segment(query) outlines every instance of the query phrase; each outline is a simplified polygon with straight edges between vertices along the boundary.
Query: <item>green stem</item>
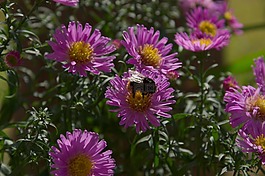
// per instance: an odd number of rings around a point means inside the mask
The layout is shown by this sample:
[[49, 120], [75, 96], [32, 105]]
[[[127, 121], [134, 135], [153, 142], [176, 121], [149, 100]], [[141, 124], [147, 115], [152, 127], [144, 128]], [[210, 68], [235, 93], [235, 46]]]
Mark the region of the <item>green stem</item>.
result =
[[253, 26], [247, 26], [243, 28], [243, 30], [244, 32], [252, 30], [260, 29], [265, 28], [265, 23], [260, 23], [262, 24], [251, 25]]
[[204, 73], [203, 75], [204, 67], [203, 62], [204, 58], [199, 58], [200, 60], [200, 64], [199, 62], [200, 66], [199, 75], [200, 79], [199, 77], [200, 81], [200, 89], [201, 93], [200, 98], [200, 115], [201, 119], [203, 115], [204, 101]]
[[154, 153], [154, 175], [157, 175], [157, 168], [159, 164], [159, 139], [158, 128], [156, 128], [154, 132], [152, 134], [153, 141], [154, 147], [153, 145], [154, 149], [153, 147], [154, 151], [153, 151]]
[[43, 44], [38, 46], [35, 46], [24, 48], [21, 50], [24, 51], [34, 49], [38, 49], [43, 48], [48, 46], [48, 44], [46, 43]]

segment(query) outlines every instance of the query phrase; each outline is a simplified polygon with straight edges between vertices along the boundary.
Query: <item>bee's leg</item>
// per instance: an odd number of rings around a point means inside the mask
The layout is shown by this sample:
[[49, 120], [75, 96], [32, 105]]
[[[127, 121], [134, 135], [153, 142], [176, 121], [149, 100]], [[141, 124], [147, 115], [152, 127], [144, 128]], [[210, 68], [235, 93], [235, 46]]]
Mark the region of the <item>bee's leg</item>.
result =
[[146, 92], [142, 92], [142, 97], [144, 100], [144, 96], [148, 94]]

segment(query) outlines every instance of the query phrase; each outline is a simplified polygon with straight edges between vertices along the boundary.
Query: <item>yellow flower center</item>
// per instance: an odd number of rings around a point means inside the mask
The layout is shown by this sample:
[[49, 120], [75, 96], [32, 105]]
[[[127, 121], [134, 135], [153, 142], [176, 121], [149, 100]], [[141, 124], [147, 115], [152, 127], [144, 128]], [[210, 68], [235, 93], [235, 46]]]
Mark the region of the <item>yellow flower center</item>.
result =
[[263, 134], [262, 134], [255, 139], [255, 144], [262, 147], [263, 151], [265, 151], [265, 139]]
[[224, 14], [224, 18], [229, 21], [232, 20], [233, 16], [231, 13], [232, 12], [226, 11]]
[[83, 63], [91, 61], [93, 57], [92, 58], [93, 49], [89, 43], [86, 43], [82, 41], [78, 41], [71, 44], [69, 51], [69, 54], [68, 52], [71, 61], [74, 61], [79, 63]]
[[208, 21], [202, 21], [201, 23], [200, 21], [199, 28], [203, 33], [204, 33], [211, 36], [212, 37], [214, 37], [216, 34], [217, 29], [216, 25]]
[[208, 38], [200, 38], [202, 39], [194, 40], [192, 42], [193, 44], [199, 42], [201, 46], [202, 45], [203, 45], [207, 46], [211, 44], [212, 44], [212, 40]]
[[262, 113], [260, 114], [264, 116], [265, 114], [265, 101], [264, 97], [258, 97], [254, 104], [254, 106], [259, 107], [259, 113]]
[[152, 96], [151, 94], [145, 95], [144, 96], [140, 90], [136, 90], [135, 95], [134, 93], [134, 96], [132, 92], [129, 92], [126, 98], [127, 103], [129, 104], [130, 108], [138, 112], [143, 112], [145, 111], [150, 107], [151, 103], [151, 96]]
[[80, 154], [71, 159], [68, 166], [68, 170], [69, 176], [85, 176], [89, 175], [93, 166], [93, 164], [89, 157], [83, 154]]
[[255, 118], [257, 119], [255, 120], [265, 121], [265, 97], [260, 95], [257, 97], [249, 97], [246, 101], [246, 107], [247, 111], [252, 112], [253, 112], [254, 108], [259, 108]]
[[159, 67], [162, 59], [158, 49], [153, 47], [153, 45], [147, 44], [146, 44], [142, 47], [140, 47], [139, 55], [140, 53], [142, 63], [147, 66]]

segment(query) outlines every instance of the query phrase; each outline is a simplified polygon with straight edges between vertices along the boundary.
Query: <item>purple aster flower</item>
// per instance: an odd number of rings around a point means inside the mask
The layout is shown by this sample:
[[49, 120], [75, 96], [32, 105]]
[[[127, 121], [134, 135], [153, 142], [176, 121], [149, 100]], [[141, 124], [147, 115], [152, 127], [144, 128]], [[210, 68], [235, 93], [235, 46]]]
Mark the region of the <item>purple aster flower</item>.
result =
[[92, 34], [91, 33], [92, 28], [87, 22], [83, 29], [82, 25], [78, 22], [70, 22], [67, 29], [63, 24], [61, 28], [57, 29], [54, 35], [55, 42], [49, 40], [49, 44], [52, 48], [54, 52], [47, 55], [46, 54], [47, 58], [63, 63], [63, 67], [69, 72], [83, 76], [87, 76], [86, 70], [98, 75], [101, 71], [106, 72], [110, 72], [112, 67], [115, 65], [111, 62], [115, 59], [115, 56], [106, 56], [116, 49], [114, 45], [110, 44], [108, 46], [110, 39], [101, 35], [100, 31], [96, 28]]
[[239, 89], [239, 85], [238, 84], [234, 77], [230, 76], [229, 76], [223, 80], [223, 87], [225, 91], [233, 91], [235, 89]]
[[234, 91], [227, 91], [224, 97], [224, 101], [227, 103], [225, 111], [231, 114], [230, 119], [230, 123], [232, 127], [236, 127], [242, 124], [244, 124], [245, 128], [257, 128], [261, 126], [262, 126], [265, 121], [265, 95], [260, 92], [260, 88], [256, 89], [254, 87], [250, 86], [243, 86], [242, 89], [234, 89]]
[[142, 70], [141, 72], [133, 71], [129, 71], [129, 73], [124, 73], [123, 79], [117, 76], [110, 81], [111, 86], [107, 87], [107, 90], [104, 97], [108, 98], [107, 104], [118, 107], [118, 108], [112, 111], [118, 112], [118, 117], [121, 117], [120, 125], [124, 125], [126, 128], [135, 124], [137, 133], [141, 131], [145, 131], [150, 128], [148, 121], [156, 127], [161, 125], [158, 116], [169, 118], [172, 116], [168, 113], [172, 108], [167, 105], [175, 104], [175, 100], [171, 100], [173, 97], [172, 93], [174, 92], [174, 88], [169, 88], [170, 83], [166, 77], [158, 72], [153, 72], [149, 70]]
[[238, 35], [243, 33], [242, 28], [243, 28], [243, 24], [239, 22], [235, 16], [234, 15], [232, 10], [228, 8], [228, 5], [226, 1], [223, 2], [219, 3], [218, 2], [216, 13], [217, 11], [216, 15], [219, 16], [223, 16], [223, 17], [225, 20], [227, 25], [231, 28], [232, 32], [233, 32]]
[[212, 38], [208, 37], [199, 37], [193, 34], [190, 35], [190, 37], [187, 33], [183, 32], [181, 33], [177, 33], [175, 36], [175, 42], [179, 45], [186, 49], [191, 51], [196, 52], [204, 51], [212, 49], [218, 49], [218, 50], [225, 46], [229, 43], [230, 35], [229, 33], [225, 33], [221, 35], [216, 35], [216, 36]]
[[77, 5], [79, 1], [80, 0], [52, 0], [55, 2], [60, 3], [67, 6], [77, 6]]
[[177, 53], [169, 54], [172, 48], [172, 44], [167, 44], [168, 39], [165, 37], [159, 40], [160, 35], [160, 31], [154, 31], [154, 27], [147, 31], [147, 28], [142, 25], [137, 25], [136, 35], [133, 27], [128, 27], [128, 32], [124, 32], [123, 35], [124, 41], [121, 41], [121, 44], [125, 47], [129, 54], [133, 57], [128, 60], [127, 63], [135, 65], [137, 69], [155, 69], [165, 74], [169, 71], [178, 69], [181, 65], [181, 64], [176, 57]]
[[255, 76], [256, 82], [261, 89], [261, 91], [264, 95], [265, 93], [265, 64], [264, 59], [263, 57], [259, 57], [253, 62], [255, 62], [255, 66], [253, 67], [253, 71]]
[[204, 9], [200, 7], [198, 7], [190, 12], [187, 16], [187, 26], [192, 29], [193, 33], [196, 33], [197, 35], [209, 37], [213, 38], [213, 37], [229, 32], [226, 28], [225, 30], [225, 21], [223, 20], [219, 20], [217, 16], [212, 13], [210, 13], [208, 9]]
[[51, 156], [53, 163], [51, 166], [54, 170], [50, 173], [56, 176], [77, 176], [82, 175], [86, 176], [91, 175], [96, 175], [109, 176], [114, 174], [115, 162], [111, 157], [112, 152], [113, 151], [109, 150], [102, 152], [107, 145], [104, 140], [99, 140], [98, 134], [93, 132], [83, 131], [79, 129], [75, 129], [72, 134], [69, 132], [66, 133], [66, 136], [62, 135], [60, 137], [57, 141], [59, 148], [52, 146], [51, 151], [49, 154]]
[[241, 148], [243, 152], [248, 153], [254, 153], [258, 154], [261, 160], [262, 164], [265, 164], [265, 128], [263, 127], [262, 126], [259, 130], [255, 130], [252, 134], [247, 133], [243, 130], [239, 130], [239, 138], [237, 138], [237, 145]]
[[216, 7], [216, 3], [212, 0], [180, 0], [179, 3], [182, 8], [184, 11], [188, 11], [195, 8], [200, 7], [201, 7], [209, 9], [215, 9]]
[[20, 66], [22, 63], [22, 59], [19, 52], [17, 51], [11, 51], [5, 56], [4, 61], [6, 63], [7, 67], [12, 68], [14, 68]]

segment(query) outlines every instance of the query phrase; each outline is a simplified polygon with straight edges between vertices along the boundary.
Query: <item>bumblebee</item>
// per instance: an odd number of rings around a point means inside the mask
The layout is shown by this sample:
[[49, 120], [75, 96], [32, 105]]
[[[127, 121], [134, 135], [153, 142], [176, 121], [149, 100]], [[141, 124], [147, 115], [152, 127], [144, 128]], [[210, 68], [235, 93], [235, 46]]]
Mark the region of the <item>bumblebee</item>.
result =
[[136, 71], [133, 71], [129, 70], [129, 74], [132, 75], [128, 78], [126, 79], [129, 81], [127, 87], [128, 85], [128, 89], [132, 91], [133, 97], [135, 96], [135, 93], [138, 89], [141, 92], [143, 96], [146, 95], [155, 93], [156, 89], [156, 86], [154, 81], [150, 78], [145, 77], [145, 76], [140, 73]]

